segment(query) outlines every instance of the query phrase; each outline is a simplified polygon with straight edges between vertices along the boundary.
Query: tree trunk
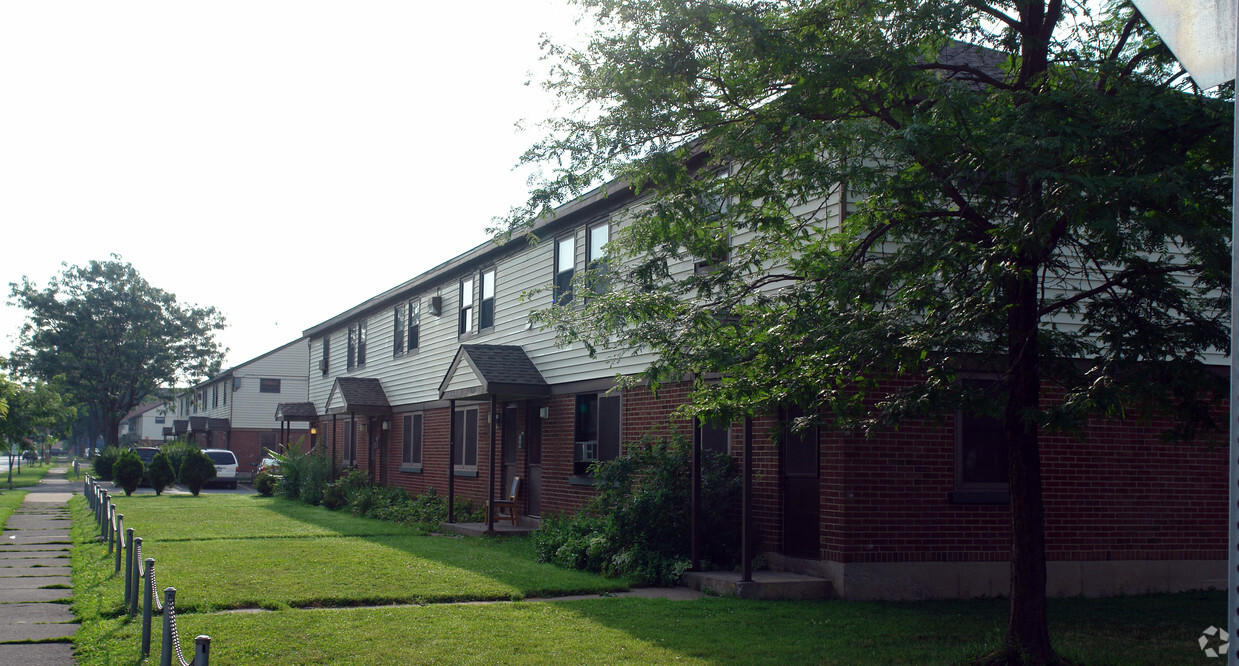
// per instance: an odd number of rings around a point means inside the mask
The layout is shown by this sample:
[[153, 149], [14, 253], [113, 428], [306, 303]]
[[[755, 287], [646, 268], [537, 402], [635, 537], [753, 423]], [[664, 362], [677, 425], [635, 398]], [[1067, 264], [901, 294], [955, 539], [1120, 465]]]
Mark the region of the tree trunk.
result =
[[1039, 405], [1040, 389], [1037, 338], [1038, 308], [1035, 272], [1024, 267], [1008, 293], [1012, 306], [1008, 313], [1008, 359], [1010, 393], [1004, 416], [1004, 432], [1008, 446], [1012, 536], [1009, 621], [1000, 661], [1007, 663], [1059, 663], [1050, 643], [1047, 624], [1045, 532], [1038, 427], [1030, 418]]

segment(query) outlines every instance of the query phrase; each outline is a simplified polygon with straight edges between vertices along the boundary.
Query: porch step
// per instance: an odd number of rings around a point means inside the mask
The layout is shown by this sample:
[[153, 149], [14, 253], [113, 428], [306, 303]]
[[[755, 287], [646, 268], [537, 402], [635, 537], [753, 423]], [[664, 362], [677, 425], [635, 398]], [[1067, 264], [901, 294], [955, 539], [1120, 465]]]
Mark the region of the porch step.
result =
[[518, 536], [525, 535], [537, 529], [536, 526], [525, 523], [515, 526], [506, 521], [502, 523], [495, 523], [493, 532], [487, 532], [486, 524], [481, 522], [469, 523], [442, 523], [442, 531], [465, 536]]
[[683, 576], [684, 584], [707, 593], [722, 596], [734, 596], [747, 599], [790, 600], [826, 599], [834, 596], [833, 586], [830, 580], [800, 574], [777, 571], [754, 571], [750, 582], [742, 582], [740, 571], [717, 571], [715, 572], [686, 572]]

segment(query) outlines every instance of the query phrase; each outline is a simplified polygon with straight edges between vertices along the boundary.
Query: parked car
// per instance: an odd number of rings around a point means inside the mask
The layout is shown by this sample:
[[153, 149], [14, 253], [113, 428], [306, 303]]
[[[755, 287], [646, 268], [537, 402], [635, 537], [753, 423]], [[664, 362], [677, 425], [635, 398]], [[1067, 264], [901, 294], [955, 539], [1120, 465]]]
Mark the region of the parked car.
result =
[[280, 474], [279, 462], [276, 459], [269, 457], [262, 459], [257, 469], [257, 474], [261, 474], [265, 472], [274, 476], [279, 476]]
[[204, 449], [203, 452], [211, 459], [215, 466], [217, 476], [214, 482], [234, 489], [238, 487], [238, 462], [233, 452], [225, 449]]
[[158, 453], [158, 448], [152, 447], [135, 447], [134, 450], [142, 461], [143, 465], [143, 474], [142, 479], [139, 484], [141, 486], [151, 486], [148, 474], [150, 466], [156, 453]]
[[26, 450], [22, 455], [22, 458], [27, 461], [32, 461], [36, 460], [37, 456], [33, 451]]

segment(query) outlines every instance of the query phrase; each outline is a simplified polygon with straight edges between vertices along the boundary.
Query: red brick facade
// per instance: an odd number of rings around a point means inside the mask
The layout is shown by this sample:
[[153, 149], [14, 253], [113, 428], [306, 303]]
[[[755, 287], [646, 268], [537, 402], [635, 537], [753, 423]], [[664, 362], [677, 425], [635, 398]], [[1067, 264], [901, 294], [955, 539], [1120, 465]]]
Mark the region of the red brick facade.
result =
[[[1048, 557], [1050, 561], [1225, 560], [1227, 463], [1222, 438], [1206, 443], [1168, 444], [1158, 438], [1168, 423], [1131, 420], [1093, 420], [1085, 430], [1083, 441], [1056, 434], [1042, 436], [1042, 447]], [[899, 429], [869, 436], [823, 430], [818, 437], [819, 560], [837, 563], [1005, 563], [1010, 549], [1009, 507], [1005, 504], [954, 504], [956, 452], [953, 416], [938, 421], [904, 422]], [[538, 499], [542, 516], [578, 511], [593, 494], [592, 488], [573, 480], [574, 395], [555, 395], [535, 403], [517, 402], [517, 433], [527, 433], [539, 406], [549, 411], [541, 423], [541, 488]], [[377, 480], [417, 495], [431, 488], [446, 497], [449, 409], [437, 408], [424, 411], [423, 454], [420, 471], [402, 470], [403, 413], [391, 415], [385, 466], [377, 449], [372, 458], [368, 429], [359, 437], [357, 465]], [[780, 447], [770, 442], [777, 420], [773, 417], [754, 421], [753, 516], [763, 552], [783, 553], [783, 507]], [[622, 391], [622, 442], [633, 447], [645, 436], [690, 431], [688, 422], [671, 420], [671, 413], [684, 400], [686, 387], [672, 385], [655, 396], [641, 387]], [[489, 403], [466, 403], [479, 409], [477, 473], [455, 476], [455, 497], [481, 503], [488, 495], [490, 447]], [[333, 440], [331, 416], [319, 423], [319, 439], [341, 464], [347, 415], [336, 417]], [[737, 423], [729, 432], [730, 452], [738, 460], [743, 447], [742, 429]], [[517, 474], [526, 478], [529, 447], [519, 446], [515, 454]], [[502, 452], [502, 423], [495, 436], [495, 452]], [[502, 473], [495, 472], [495, 492], [501, 496]], [[369, 429], [371, 417], [358, 417]]]

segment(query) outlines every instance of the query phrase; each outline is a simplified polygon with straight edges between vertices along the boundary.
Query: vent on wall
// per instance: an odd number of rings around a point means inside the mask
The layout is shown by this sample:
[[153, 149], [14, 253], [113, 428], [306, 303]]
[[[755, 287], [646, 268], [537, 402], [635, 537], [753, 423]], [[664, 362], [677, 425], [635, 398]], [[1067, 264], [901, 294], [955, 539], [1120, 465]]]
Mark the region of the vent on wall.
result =
[[429, 308], [430, 314], [437, 316], [441, 316], [442, 312], [442, 296], [438, 295], [430, 297], [430, 304]]

